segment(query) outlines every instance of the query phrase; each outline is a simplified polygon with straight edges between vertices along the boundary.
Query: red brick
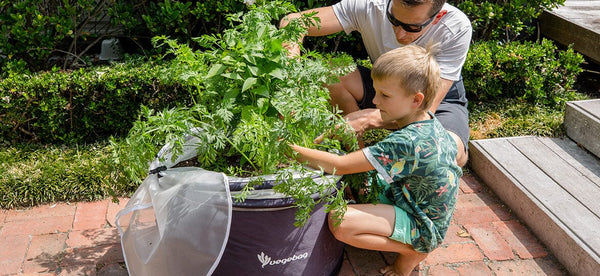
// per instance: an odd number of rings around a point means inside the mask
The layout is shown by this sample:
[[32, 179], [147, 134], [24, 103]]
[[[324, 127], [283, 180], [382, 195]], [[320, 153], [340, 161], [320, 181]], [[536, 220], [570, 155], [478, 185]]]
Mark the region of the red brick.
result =
[[469, 232], [478, 246], [482, 249], [484, 253], [489, 259], [494, 260], [504, 260], [513, 259], [514, 255], [509, 245], [508, 244], [497, 231], [493, 224], [489, 223], [483, 223], [479, 224], [465, 225], [465, 227]]
[[350, 263], [347, 259], [344, 259], [342, 265], [338, 274], [338, 276], [354, 276], [355, 274]]
[[545, 257], [549, 254], [544, 247], [538, 241], [522, 224], [515, 220], [503, 221], [494, 222], [494, 225], [500, 234], [508, 243], [515, 253], [522, 259], [541, 258]]
[[491, 270], [486, 264], [481, 261], [476, 261], [478, 262], [471, 262], [463, 264], [460, 265], [457, 269], [460, 275], [479, 276], [493, 276], [493, 274]]
[[[111, 201], [108, 204], [108, 208], [106, 217], [107, 221], [112, 227], [116, 227], [115, 222], [116, 216], [119, 211], [125, 207], [129, 200], [128, 198], [118, 198], [119, 202], [115, 203]], [[124, 227], [128, 226], [126, 224], [122, 222], [122, 223], [126, 225], [121, 225]]]
[[[450, 225], [446, 233], [443, 243], [446, 244], [458, 243], [473, 242], [470, 237], [471, 236], [465, 236], [464, 234], [468, 234], [468, 232], [462, 229], [459, 225], [453, 224], [451, 225]], [[458, 235], [461, 234], [464, 233], [463, 235]]]
[[27, 256], [23, 265], [23, 272], [26, 273], [54, 272], [57, 268], [57, 263], [60, 258], [65, 247], [66, 234], [60, 234], [54, 234], [33, 236], [27, 254]]
[[30, 240], [29, 236], [22, 235], [18, 236], [0, 236], [0, 275], [15, 274], [20, 272], [21, 266], [24, 260], [27, 249], [29, 245]]
[[494, 273], [498, 276], [528, 275], [567, 275], [556, 266], [552, 267], [543, 267], [536, 260], [530, 259], [525, 260], [506, 261], [500, 262], [494, 262], [490, 264], [490, 267]]
[[90, 264], [100, 264], [121, 262], [124, 261], [122, 250], [120, 244], [112, 244], [108, 245], [102, 245], [93, 247], [77, 248], [69, 248], [65, 250], [65, 254], [63, 259], [60, 265], [62, 267], [73, 267], [85, 265]]
[[513, 218], [506, 208], [496, 205], [492, 205], [488, 206], [477, 207], [467, 208], [457, 208], [454, 213], [453, 218], [453, 222], [460, 225], [474, 224], [483, 223], [487, 223], [497, 221], [509, 220]]
[[6, 217], [8, 213], [8, 211], [6, 210], [0, 210], [0, 228], [4, 222]]
[[451, 268], [444, 265], [436, 265], [430, 267], [427, 274], [429, 276], [451, 276], [455, 275], [457, 276], [461, 275], [457, 272], [459, 271], [454, 270]]
[[450, 244], [446, 246], [442, 246], [436, 249], [428, 255], [424, 262], [425, 265], [432, 265], [441, 264], [456, 263], [472, 261], [481, 261], [484, 257], [480, 251], [475, 244], [471, 243], [467, 243], [465, 244]]
[[6, 222], [16, 221], [31, 220], [38, 220], [47, 218], [51, 217], [64, 216], [74, 216], [76, 206], [64, 203], [57, 203], [59, 204], [45, 205], [36, 207], [29, 209], [13, 210], [9, 210], [7, 213]]
[[15, 235], [19, 235], [22, 233], [32, 235], [37, 235], [57, 233], [66, 232], [71, 229], [73, 220], [73, 216], [60, 216], [56, 217], [45, 217], [40, 219], [34, 220], [20, 220], [16, 221], [6, 222], [0, 231], [0, 235], [5, 236]]
[[106, 217], [108, 206], [108, 200], [103, 201], [89, 202], [82, 202], [78, 203], [73, 223], [73, 230], [78, 230], [93, 229], [102, 228], [106, 223]]
[[96, 265], [94, 264], [88, 264], [84, 265], [72, 266], [66, 267], [62, 267], [58, 270], [60, 270], [59, 276], [81, 276], [79, 275], [93, 276], [97, 275], [96, 270]]
[[474, 176], [470, 176], [464, 175], [466, 176], [461, 177], [460, 182], [460, 186], [459, 186], [461, 191], [466, 194], [477, 193], [483, 191], [483, 186]]
[[71, 231], [66, 242], [68, 246], [72, 248], [85, 247], [89, 247], [101, 245], [120, 243], [120, 238], [116, 229], [117, 228], [102, 228], [100, 229], [91, 229], [85, 230]]

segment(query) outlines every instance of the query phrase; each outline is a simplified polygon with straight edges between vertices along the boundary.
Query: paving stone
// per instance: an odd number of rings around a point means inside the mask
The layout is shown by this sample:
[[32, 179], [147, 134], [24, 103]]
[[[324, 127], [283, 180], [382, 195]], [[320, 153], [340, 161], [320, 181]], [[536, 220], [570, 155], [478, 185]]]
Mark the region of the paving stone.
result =
[[509, 221], [492, 222], [498, 231], [520, 258], [524, 259], [545, 257], [549, 254], [545, 249], [531, 233], [528, 229], [516, 220]]
[[54, 272], [58, 267], [57, 263], [62, 255], [62, 252], [65, 248], [65, 243], [67, 236], [65, 233], [51, 234], [32, 236], [23, 267], [23, 273], [33, 273]]
[[463, 244], [455, 244], [443, 245], [431, 252], [424, 261], [424, 265], [432, 265], [441, 264], [458, 263], [472, 261], [479, 261], [483, 260], [484, 256], [474, 243], [467, 243]]
[[468, 231], [471, 235], [476, 243], [479, 247], [489, 259], [494, 260], [506, 260], [515, 258], [511, 248], [496, 229], [493, 224], [489, 223], [482, 223], [480, 224], [473, 224], [464, 226]]
[[106, 216], [108, 207], [108, 203], [107, 199], [102, 201], [90, 202], [81, 202], [77, 204], [77, 206], [73, 223], [73, 230], [95, 229], [104, 227], [106, 224]]
[[75, 212], [76, 207], [74, 204], [60, 203], [55, 204], [46, 205], [25, 209], [15, 209], [7, 211], [6, 222], [18, 221], [29, 220], [39, 220], [52, 217], [70, 216], [73, 217]]
[[97, 275], [100, 276], [128, 276], [128, 272], [126, 268], [119, 263], [111, 263], [104, 266], [100, 269], [97, 271]]
[[428, 268], [428, 273], [425, 275], [430, 276], [459, 276], [460, 274], [455, 270], [451, 268], [444, 265], [435, 265]]
[[0, 236], [0, 275], [15, 274], [19, 272], [28, 248], [30, 240], [29, 236], [23, 235], [11, 235], [9, 236]]
[[489, 222], [509, 220], [514, 218], [510, 212], [505, 208], [501, 206], [497, 205], [489, 205], [491, 206], [486, 206], [467, 208], [457, 208], [454, 213], [453, 218], [453, 223], [461, 225], [473, 224]]
[[[115, 203], [109, 200], [108, 207], [106, 218], [109, 225], [113, 227], [116, 227], [115, 222], [116, 216], [119, 211], [125, 207], [129, 200], [128, 198], [118, 198], [119, 202]], [[128, 225], [122, 225], [124, 227]]]
[[60, 266], [58, 275], [61, 276], [79, 276], [83, 275], [90, 276], [95, 276], [97, 275], [96, 270], [96, 265], [94, 264], [87, 264], [85, 265], [69, 266], [65, 267], [61, 267]]
[[443, 242], [444, 244], [461, 243], [468, 243], [468, 242], [472, 243], [473, 241], [467, 231], [462, 229], [459, 225], [453, 224], [451, 224], [448, 229], [445, 237]]
[[120, 238], [118, 232], [116, 228], [102, 228], [98, 229], [94, 229], [71, 231], [66, 242], [68, 246], [72, 248], [87, 247], [102, 245], [120, 243]]
[[80, 266], [88, 264], [101, 264], [123, 262], [124, 260], [120, 244], [113, 244], [109, 245], [102, 245], [93, 247], [75, 248], [69, 248], [65, 251], [65, 255], [61, 263], [61, 267], [73, 267]]
[[559, 269], [548, 269], [544, 267], [543, 268], [544, 264], [537, 263], [534, 259], [529, 259], [525, 260], [506, 261], [498, 262], [494, 262], [490, 264], [490, 267], [496, 276], [503, 276], [526, 275], [553, 275], [551, 276], [568, 275], [565, 272]]
[[19, 235], [23, 234], [36, 235], [59, 233], [63, 233], [68, 231], [72, 228], [73, 216], [56, 216], [52, 217], [48, 216], [38, 219], [19, 220], [7, 222], [5, 222], [0, 232], [0, 236], [11, 235]]
[[460, 178], [460, 185], [459, 187], [462, 192], [466, 194], [479, 193], [483, 191], [484, 190], [484, 186], [473, 176], [466, 175]]
[[477, 262], [471, 262], [463, 264], [456, 268], [459, 273], [459, 275], [478, 276], [492, 276], [494, 275], [491, 270], [484, 262], [480, 261], [475, 261]]

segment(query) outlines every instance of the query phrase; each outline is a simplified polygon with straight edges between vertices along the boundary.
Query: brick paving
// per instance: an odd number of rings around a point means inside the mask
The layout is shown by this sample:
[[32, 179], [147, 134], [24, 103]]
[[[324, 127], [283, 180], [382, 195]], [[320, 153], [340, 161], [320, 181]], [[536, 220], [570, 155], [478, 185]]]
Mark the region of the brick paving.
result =
[[[126, 204], [127, 198], [122, 198], [119, 204], [106, 200], [94, 202], [62, 203], [40, 206], [23, 210], [0, 210], [0, 275], [32, 274], [39, 275], [127, 275], [117, 230], [114, 225], [115, 214]], [[462, 178], [456, 213], [444, 243], [427, 257], [415, 270], [412, 275], [567, 275], [566, 271], [525, 226], [474, 176], [468, 174]], [[346, 246], [344, 261], [338, 276], [380, 275], [377, 270], [395, 259], [395, 253], [370, 251]]]

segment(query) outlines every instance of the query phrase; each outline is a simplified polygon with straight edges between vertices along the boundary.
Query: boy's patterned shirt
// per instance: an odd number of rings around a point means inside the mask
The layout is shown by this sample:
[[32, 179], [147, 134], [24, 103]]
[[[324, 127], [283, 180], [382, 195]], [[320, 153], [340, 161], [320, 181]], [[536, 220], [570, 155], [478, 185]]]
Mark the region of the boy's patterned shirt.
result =
[[421, 252], [430, 252], [441, 244], [448, 228], [454, 210], [458, 192], [459, 180], [462, 175], [462, 171], [455, 161], [457, 147], [454, 140], [435, 117], [430, 113], [433, 119], [412, 123], [392, 133], [383, 140], [362, 150], [377, 172], [378, 183], [370, 183], [385, 187], [383, 195], [408, 213], [411, 221], [411, 227], [412, 245], [415, 250]]

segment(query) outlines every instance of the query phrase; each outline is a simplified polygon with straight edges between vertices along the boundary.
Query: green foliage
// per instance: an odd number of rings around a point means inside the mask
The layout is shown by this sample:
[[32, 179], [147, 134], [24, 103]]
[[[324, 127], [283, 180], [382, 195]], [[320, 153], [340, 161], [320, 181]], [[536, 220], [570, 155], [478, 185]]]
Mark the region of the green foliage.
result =
[[136, 118], [142, 104], [155, 108], [171, 107], [176, 103], [185, 104], [190, 92], [163, 74], [159, 63], [132, 60], [127, 62], [104, 66], [67, 72], [56, 69], [52, 71], [32, 74], [21, 74], [9, 72], [10, 77], [0, 80], [0, 137], [6, 141], [35, 141], [43, 143], [76, 143], [98, 141], [112, 135], [125, 135], [132, 124], [132, 118]]
[[563, 4], [565, 0], [513, 0], [509, 1], [499, 0], [460, 0], [452, 3], [465, 13], [471, 20], [474, 32], [474, 40], [498, 40], [511, 41], [522, 35], [531, 35], [535, 29], [534, 21], [541, 13], [545, 9], [551, 9]]
[[527, 42], [514, 42], [503, 44], [492, 41], [475, 43], [471, 47], [462, 72], [469, 100], [493, 100], [511, 98], [515, 98], [535, 103], [539, 103], [551, 106], [559, 105], [573, 98], [573, 91], [571, 91], [577, 75], [581, 72], [580, 65], [583, 61], [583, 57], [570, 48], [565, 51], [559, 51], [551, 41], [544, 39], [541, 43]]
[[131, 189], [125, 179], [114, 174], [113, 166], [109, 162], [110, 150], [105, 143], [94, 144], [74, 147], [56, 146], [39, 146], [28, 144], [22, 144], [10, 146], [3, 145], [0, 150], [0, 164], [5, 172], [0, 175], [0, 208], [21, 207], [63, 201], [91, 201], [101, 199], [110, 195], [115, 196], [124, 196], [123, 192], [115, 195], [112, 191], [127, 191]]
[[[146, 108], [122, 144], [113, 141], [115, 160], [133, 181], [139, 181], [146, 176], [148, 163], [163, 145], [168, 143], [180, 150], [184, 135], [194, 134], [201, 140], [198, 144], [198, 160], [201, 167], [209, 170], [255, 176], [276, 173], [283, 184], [276, 186], [276, 190], [294, 196], [299, 207], [298, 222], [303, 224], [315, 203], [311, 196], [314, 191], [323, 191], [335, 187], [335, 183], [317, 184], [311, 179], [303, 181], [293, 181], [281, 167], [291, 166], [299, 170], [304, 170], [297, 162], [287, 157], [290, 153], [288, 142], [313, 147], [313, 139], [328, 131], [343, 141], [329, 141], [319, 146], [333, 150], [340, 150], [344, 144], [356, 149], [355, 136], [338, 125], [345, 125], [339, 115], [331, 111], [328, 91], [323, 85], [337, 80], [337, 75], [344, 75], [355, 69], [352, 59], [344, 55], [322, 55], [315, 52], [310, 52], [296, 59], [287, 58], [287, 50], [281, 45], [285, 41], [296, 41], [303, 31], [299, 24], [315, 24], [314, 19], [308, 15], [279, 30], [273, 23], [280, 16], [295, 9], [291, 4], [277, 1], [269, 1], [264, 5], [257, 5], [247, 12], [230, 15], [229, 20], [238, 24], [220, 34], [208, 35], [195, 39], [205, 50], [193, 50], [187, 45], [165, 37], [159, 37], [154, 40], [157, 47], [167, 47], [167, 56], [174, 56], [168, 73], [178, 76], [183, 84], [196, 87], [192, 97], [195, 104], [188, 108], [166, 109], [157, 113]], [[202, 129], [199, 133], [192, 133], [192, 128]], [[240, 160], [234, 163], [227, 163], [223, 160]]]

